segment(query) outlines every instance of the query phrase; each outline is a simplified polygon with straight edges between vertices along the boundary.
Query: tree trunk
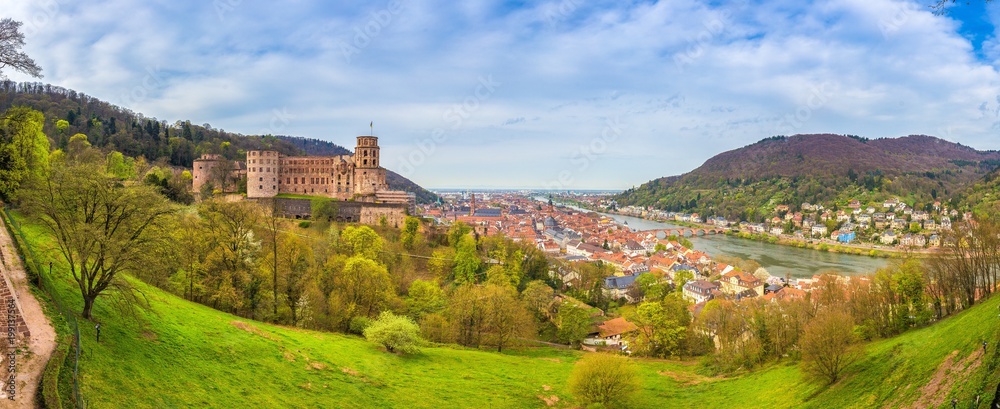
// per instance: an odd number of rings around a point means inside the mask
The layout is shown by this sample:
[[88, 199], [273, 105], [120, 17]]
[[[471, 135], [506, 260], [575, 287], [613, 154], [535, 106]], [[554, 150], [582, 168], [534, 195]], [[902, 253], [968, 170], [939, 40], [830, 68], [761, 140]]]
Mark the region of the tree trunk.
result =
[[92, 316], [92, 308], [96, 297], [90, 296], [83, 296], [84, 301], [84, 305], [82, 313], [82, 317], [89, 320]]

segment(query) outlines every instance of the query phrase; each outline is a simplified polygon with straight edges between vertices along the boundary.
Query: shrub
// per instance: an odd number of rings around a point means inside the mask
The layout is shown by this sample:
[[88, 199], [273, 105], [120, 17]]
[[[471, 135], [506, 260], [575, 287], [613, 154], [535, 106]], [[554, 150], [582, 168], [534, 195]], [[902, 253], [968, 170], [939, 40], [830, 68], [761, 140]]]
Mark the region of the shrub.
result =
[[418, 352], [417, 345], [421, 342], [419, 326], [410, 318], [405, 316], [398, 316], [390, 312], [384, 312], [364, 330], [364, 334], [365, 338], [372, 342], [382, 345], [389, 352], [412, 353]]
[[636, 369], [631, 361], [627, 358], [617, 355], [596, 353], [587, 355], [576, 364], [571, 372], [568, 384], [570, 390], [580, 403], [585, 405], [598, 404], [608, 407], [618, 407], [625, 406], [629, 401], [631, 397], [640, 387]]
[[311, 226], [311, 222], [309, 221], [302, 221], [298, 223], [298, 226], [301, 228], [308, 228]]
[[350, 319], [348, 327], [348, 331], [353, 334], [363, 335], [365, 329], [371, 325], [371, 321], [368, 317], [362, 316], [355, 316]]

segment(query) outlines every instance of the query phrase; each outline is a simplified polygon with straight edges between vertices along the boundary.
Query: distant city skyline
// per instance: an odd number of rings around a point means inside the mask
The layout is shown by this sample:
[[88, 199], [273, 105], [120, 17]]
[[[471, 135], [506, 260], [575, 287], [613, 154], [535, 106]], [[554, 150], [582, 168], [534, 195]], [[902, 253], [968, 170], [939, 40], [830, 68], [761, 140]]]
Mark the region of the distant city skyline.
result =
[[[853, 134], [872, 138], [927, 134], [983, 150], [1000, 149], [1000, 42], [996, 36], [1000, 15], [998, 4], [960, 2], [939, 16], [931, 12], [932, 0], [731, 1], [587, 2], [580, 0], [543, 1], [529, 5], [495, 1], [393, 1], [346, 5], [310, 0], [261, 4], [242, 0], [184, 1], [93, 0], [77, 2], [0, 0], [0, 15], [24, 22], [25, 50], [43, 69], [43, 82], [72, 89], [163, 121], [186, 120], [244, 134], [277, 134], [322, 139], [350, 148], [356, 135], [378, 135], [383, 165], [426, 187], [492, 189], [624, 190], [655, 178], [688, 172], [715, 155], [777, 134], [816, 133]], [[14, 81], [36, 81], [16, 72], [5, 72]]]

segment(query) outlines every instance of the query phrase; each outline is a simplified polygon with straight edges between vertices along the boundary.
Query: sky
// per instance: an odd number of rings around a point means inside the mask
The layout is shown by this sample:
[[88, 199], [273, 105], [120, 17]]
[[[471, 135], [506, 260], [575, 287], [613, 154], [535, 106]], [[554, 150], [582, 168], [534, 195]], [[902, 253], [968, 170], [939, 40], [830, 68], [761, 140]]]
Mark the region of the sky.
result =
[[[23, 21], [27, 52], [44, 69], [41, 81], [76, 90], [169, 123], [182, 119], [238, 133], [292, 135], [327, 140], [352, 149], [357, 135], [379, 135], [383, 165], [429, 188], [627, 189], [655, 178], [689, 172], [714, 155], [775, 135], [838, 133], [875, 138], [927, 134], [981, 149], [1000, 149], [1000, 4], [961, 1], [942, 14], [931, 13], [931, 0], [623, 1], [447, 1], [427, 0], [366, 2], [217, 0], [0, 0], [0, 16]], [[16, 72], [4, 72], [14, 81], [34, 80]]]

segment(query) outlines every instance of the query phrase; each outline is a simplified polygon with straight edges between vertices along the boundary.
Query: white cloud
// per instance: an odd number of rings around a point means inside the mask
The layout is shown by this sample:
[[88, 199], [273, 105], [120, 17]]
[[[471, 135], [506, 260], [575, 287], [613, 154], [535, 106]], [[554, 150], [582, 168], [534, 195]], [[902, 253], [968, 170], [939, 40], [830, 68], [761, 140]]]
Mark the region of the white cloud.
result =
[[[653, 178], [688, 171], [712, 155], [779, 133], [837, 132], [879, 137], [922, 133], [938, 135], [982, 149], [1000, 149], [995, 133], [1000, 92], [996, 67], [1000, 54], [996, 34], [982, 46], [988, 61], [978, 60], [969, 42], [957, 33], [958, 24], [948, 16], [933, 16], [921, 3], [885, 0], [781, 1], [758, 5], [736, 0], [712, 8], [694, 0], [628, 4], [617, 2], [550, 1], [515, 9], [499, 1], [449, 2], [434, 0], [407, 1], [397, 9], [387, 1], [356, 7], [307, 1], [259, 4], [246, 1], [220, 10], [214, 2], [143, 2], [136, 0], [108, 0], [77, 3], [60, 0], [55, 11], [41, 3], [0, 0], [0, 8], [16, 19], [32, 22], [27, 50], [42, 66], [47, 80], [168, 121], [188, 119], [232, 131], [255, 133], [265, 130], [324, 139], [347, 145], [374, 120], [390, 167], [401, 166], [438, 127], [448, 135], [411, 173], [417, 182], [431, 186], [544, 186], [569, 171], [573, 182], [565, 187], [625, 188]], [[618, 118], [628, 128], [598, 154], [586, 150], [599, 140], [609, 118]], [[481, 79], [492, 77], [499, 85], [484, 93]]]

